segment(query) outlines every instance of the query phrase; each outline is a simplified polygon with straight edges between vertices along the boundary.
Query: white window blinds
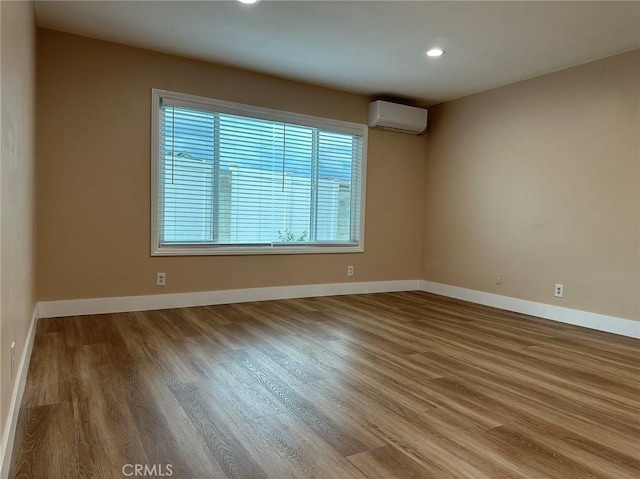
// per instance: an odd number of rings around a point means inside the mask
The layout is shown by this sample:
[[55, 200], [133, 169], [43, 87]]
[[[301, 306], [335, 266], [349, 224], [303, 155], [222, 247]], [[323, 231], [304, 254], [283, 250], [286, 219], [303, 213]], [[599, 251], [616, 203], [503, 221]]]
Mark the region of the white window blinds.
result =
[[261, 252], [278, 249], [318, 252], [325, 250], [335, 251], [337, 247], [361, 249], [361, 213], [365, 127], [357, 125], [331, 121], [214, 101], [196, 101], [157, 94], [157, 112], [155, 205], [156, 251], [239, 252]]

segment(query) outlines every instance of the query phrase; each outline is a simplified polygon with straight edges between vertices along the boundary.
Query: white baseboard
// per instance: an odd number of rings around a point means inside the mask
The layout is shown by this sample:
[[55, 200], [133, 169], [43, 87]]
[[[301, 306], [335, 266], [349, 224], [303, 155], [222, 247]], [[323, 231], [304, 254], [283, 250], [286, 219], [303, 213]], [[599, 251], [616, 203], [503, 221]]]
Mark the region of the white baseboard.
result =
[[39, 302], [39, 317], [43, 318], [163, 309], [296, 298], [370, 293], [420, 290], [485, 305], [565, 323], [636, 338], [640, 338], [640, 322], [626, 319], [525, 300], [438, 283], [416, 280], [400, 280], [394, 281], [319, 284], [241, 289], [184, 293], [51, 301]]
[[37, 323], [39, 316], [39, 307], [36, 303], [33, 313], [30, 326], [27, 335], [18, 366], [17, 373], [8, 413], [0, 445], [0, 478], [4, 479], [8, 478], [15, 438], [17, 422], [27, 377], [34, 342]]
[[420, 289], [423, 291], [507, 310], [569, 324], [640, 339], [640, 322], [626, 319], [578, 310], [499, 295], [438, 283], [426, 281], [421, 281]]
[[397, 281], [357, 282], [255, 288], [199, 292], [153, 295], [50, 301], [39, 302], [40, 318], [96, 314], [163, 309], [272, 300], [311, 297], [419, 290], [420, 286], [420, 280], [401, 280]]

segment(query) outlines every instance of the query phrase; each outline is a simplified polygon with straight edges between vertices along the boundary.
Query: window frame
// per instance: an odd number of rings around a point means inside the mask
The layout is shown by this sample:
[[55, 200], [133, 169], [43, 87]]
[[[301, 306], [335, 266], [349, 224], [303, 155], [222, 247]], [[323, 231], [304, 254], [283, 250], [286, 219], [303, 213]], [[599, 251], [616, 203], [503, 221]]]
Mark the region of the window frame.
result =
[[[368, 126], [364, 124], [324, 118], [198, 96], [159, 89], [152, 89], [151, 96], [152, 117], [151, 122], [151, 256], [193, 256], [216, 255], [256, 255], [279, 254], [357, 253], [363, 253], [364, 249]], [[168, 99], [173, 105], [285, 123], [317, 128], [327, 131], [357, 135], [362, 137], [362, 150], [360, 180], [359, 218], [358, 241], [354, 244], [327, 243], [299, 244], [294, 245], [287, 243], [270, 243], [262, 245], [161, 245], [159, 227], [159, 170], [160, 108], [162, 99]]]

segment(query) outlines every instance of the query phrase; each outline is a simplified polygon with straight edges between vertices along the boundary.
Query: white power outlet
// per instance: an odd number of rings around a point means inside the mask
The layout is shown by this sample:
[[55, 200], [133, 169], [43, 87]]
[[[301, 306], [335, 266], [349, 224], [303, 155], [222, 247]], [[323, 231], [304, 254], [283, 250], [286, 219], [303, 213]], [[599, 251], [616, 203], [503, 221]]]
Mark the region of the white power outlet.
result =
[[347, 275], [348, 277], [352, 277], [354, 274], [354, 266], [351, 265], [347, 267]]
[[503, 281], [503, 277], [502, 273], [497, 273], [496, 276], [496, 284], [498, 285], [502, 285]]
[[158, 272], [156, 278], [156, 286], [165, 286], [166, 284], [166, 273], [162, 272]]
[[15, 348], [15, 342], [14, 340], [11, 344], [10, 351], [10, 359], [11, 377], [12, 381], [15, 377]]
[[562, 298], [563, 296], [563, 291], [564, 287], [563, 284], [555, 284], [555, 297]]

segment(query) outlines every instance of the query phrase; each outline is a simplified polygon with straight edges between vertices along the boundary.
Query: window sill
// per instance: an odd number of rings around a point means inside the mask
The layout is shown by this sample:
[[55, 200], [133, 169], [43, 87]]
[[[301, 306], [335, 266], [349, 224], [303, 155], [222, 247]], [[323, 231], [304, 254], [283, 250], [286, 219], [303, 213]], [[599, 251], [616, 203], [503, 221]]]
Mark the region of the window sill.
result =
[[250, 246], [245, 247], [241, 246], [227, 246], [213, 247], [191, 246], [164, 246], [152, 249], [151, 256], [207, 256], [228, 255], [242, 256], [246, 255], [301, 254], [324, 254], [347, 253], [364, 253], [364, 248], [363, 244], [357, 245], [341, 245], [321, 246], [317, 245], [305, 246], [266, 246], [262, 247]]

